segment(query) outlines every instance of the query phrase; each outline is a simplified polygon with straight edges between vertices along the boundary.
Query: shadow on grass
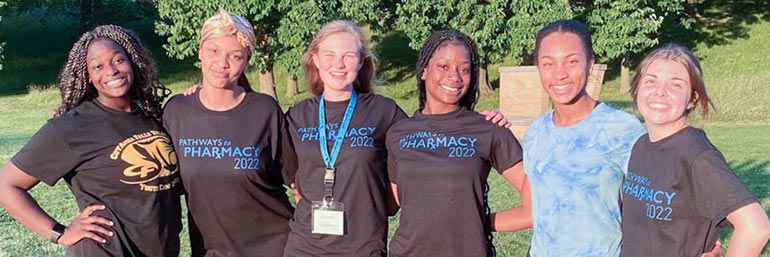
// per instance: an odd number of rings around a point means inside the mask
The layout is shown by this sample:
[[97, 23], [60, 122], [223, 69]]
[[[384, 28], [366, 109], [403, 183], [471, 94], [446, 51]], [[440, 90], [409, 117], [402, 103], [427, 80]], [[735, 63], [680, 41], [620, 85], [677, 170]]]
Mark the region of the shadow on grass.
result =
[[706, 1], [699, 5], [699, 15], [696, 17], [697, 21], [692, 26], [692, 30], [686, 30], [676, 24], [663, 24], [661, 31], [661, 43], [673, 42], [684, 45], [694, 51], [701, 42], [707, 47], [730, 44], [734, 41], [740, 39], [746, 39], [750, 37], [748, 33], [752, 25], [762, 21], [770, 21], [770, 0], [757, 0], [751, 1], [745, 0], [727, 1], [724, 0], [720, 1]]
[[396, 82], [414, 74], [415, 65], [417, 61], [418, 52], [408, 46], [409, 41], [408, 37], [401, 31], [391, 31], [384, 36], [374, 49], [379, 60], [378, 69], [382, 78], [388, 82]]
[[748, 161], [736, 162], [732, 161], [728, 163], [729, 166], [747, 186], [750, 190], [760, 201], [770, 199], [770, 171], [770, 161], [746, 160]]
[[[699, 12], [694, 23], [689, 30], [680, 25], [678, 20], [666, 19], [661, 27], [659, 35], [659, 44], [674, 43], [685, 46], [695, 52], [699, 44], [703, 43], [708, 48], [720, 45], [727, 45], [739, 39], [747, 39], [751, 36], [748, 33], [752, 25], [764, 21], [770, 21], [770, 0], [735, 0], [729, 1], [725, 0], [713, 1], [708, 0], [698, 5]], [[605, 81], [613, 80], [620, 77], [620, 58], [616, 58], [610, 61], [599, 59], [610, 67], [605, 74]], [[648, 49], [639, 53], [635, 53], [630, 56], [631, 67], [636, 67], [639, 63], [652, 49]], [[701, 60], [708, 57], [700, 56]]]

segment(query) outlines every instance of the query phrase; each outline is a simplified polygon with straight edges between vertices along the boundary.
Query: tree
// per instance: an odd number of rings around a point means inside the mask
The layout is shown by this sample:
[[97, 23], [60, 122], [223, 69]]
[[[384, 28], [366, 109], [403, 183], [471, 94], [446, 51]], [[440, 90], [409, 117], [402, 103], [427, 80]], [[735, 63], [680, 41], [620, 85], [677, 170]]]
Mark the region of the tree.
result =
[[280, 14], [277, 8], [278, 0], [244, 1], [219, 2], [202, 0], [188, 1], [166, 0], [157, 0], [155, 3], [161, 20], [156, 23], [156, 30], [159, 35], [168, 37], [168, 43], [164, 45], [168, 55], [180, 59], [196, 55], [198, 51], [198, 44], [200, 29], [206, 19], [217, 12], [220, 6], [232, 13], [238, 14], [249, 20], [254, 27], [256, 36], [255, 51], [250, 60], [250, 64], [254, 65], [259, 71], [260, 92], [276, 97], [273, 70], [275, 62], [275, 58], [279, 48], [274, 39], [274, 31], [278, 28]]
[[[0, 41], [0, 70], [2, 70], [2, 62], [4, 58], [3, 54], [2, 56], [4, 43], [1, 41]], [[2, 7], [7, 4], [3, 1], [0, 1], [0, 8], [2, 8]], [[0, 16], [0, 21], [2, 21], [2, 16]]]
[[[254, 25], [257, 38], [256, 52], [250, 62], [260, 70], [260, 84], [262, 92], [275, 96], [273, 68], [276, 64], [281, 64], [287, 68], [290, 74], [287, 80], [287, 94], [291, 96], [296, 93], [297, 78], [301, 72], [300, 66], [301, 56], [317, 30], [326, 22], [335, 19], [351, 19], [359, 22], [379, 24], [385, 15], [382, 11], [390, 1], [374, 0], [334, 0], [324, 1], [302, 0], [249, 0], [237, 2], [229, 2], [221, 6], [229, 11], [244, 16]], [[156, 4], [162, 21], [155, 24], [159, 35], [168, 36], [168, 44], [164, 45], [169, 55], [180, 59], [194, 55], [197, 51], [197, 41], [201, 22], [216, 11], [219, 5], [214, 1], [196, 0], [192, 1], [158, 0]]]
[[62, 23], [62, 17], [78, 21], [77, 28], [81, 34], [99, 25], [108, 24], [124, 24], [130, 22], [140, 22], [157, 19], [157, 14], [151, 3], [146, 1], [104, 0], [83, 0], [71, 1], [49, 0], [8, 0], [13, 12], [18, 14], [33, 11], [33, 12], [42, 11], [46, 18], [39, 21], [42, 23]]
[[405, 0], [398, 6], [397, 15], [399, 22], [399, 26], [411, 40], [409, 45], [414, 49], [419, 49], [430, 34], [436, 31], [446, 29], [458, 29], [472, 38], [476, 43], [480, 54], [481, 64], [479, 75], [482, 94], [491, 94], [492, 88], [488, 81], [487, 69], [489, 64], [497, 62], [510, 55], [516, 64], [521, 63], [526, 55], [530, 53], [534, 46], [535, 33], [546, 24], [552, 21], [571, 17], [571, 12], [567, 1], [559, 0], [542, 1], [538, 0], [491, 0], [482, 2], [469, 0], [435, 1]]
[[[684, 7], [682, 1], [676, 0], [659, 0], [655, 1], [635, 0], [596, 0], [589, 4], [579, 2], [574, 6], [574, 10], [582, 15], [593, 32], [594, 47], [598, 56], [608, 59], [621, 58], [621, 91], [627, 91], [630, 83], [630, 67], [629, 60], [632, 53], [640, 53], [653, 46], [658, 44], [658, 37], [661, 26], [666, 18], [670, 19], [684, 15]], [[680, 19], [681, 26], [689, 27], [693, 20], [689, 18]]]

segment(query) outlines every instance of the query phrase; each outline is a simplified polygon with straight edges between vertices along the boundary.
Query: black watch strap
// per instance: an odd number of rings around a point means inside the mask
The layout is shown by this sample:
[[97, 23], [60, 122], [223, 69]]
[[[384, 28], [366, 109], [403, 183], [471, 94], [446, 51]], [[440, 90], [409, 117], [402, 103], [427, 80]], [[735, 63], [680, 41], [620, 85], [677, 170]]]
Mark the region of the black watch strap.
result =
[[66, 227], [63, 225], [59, 223], [55, 223], [55, 224], [51, 230], [50, 233], [50, 237], [49, 239], [52, 243], [57, 244], [60, 237], [64, 234]]

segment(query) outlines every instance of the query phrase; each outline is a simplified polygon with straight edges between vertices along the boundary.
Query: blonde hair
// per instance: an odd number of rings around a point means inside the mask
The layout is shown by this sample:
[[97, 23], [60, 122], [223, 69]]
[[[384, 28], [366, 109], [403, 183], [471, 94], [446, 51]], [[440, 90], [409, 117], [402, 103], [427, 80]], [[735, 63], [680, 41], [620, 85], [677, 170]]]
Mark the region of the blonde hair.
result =
[[702, 120], [707, 120], [709, 113], [709, 105], [712, 109], [716, 110], [713, 103], [706, 92], [705, 84], [703, 80], [702, 69], [698, 60], [687, 47], [674, 44], [667, 44], [654, 50], [645, 57], [637, 68], [631, 83], [629, 91], [633, 99], [634, 109], [636, 109], [639, 84], [640, 84], [643, 76], [647, 71], [650, 65], [656, 60], [667, 60], [679, 63], [688, 71], [689, 78], [692, 90], [691, 95], [691, 102], [694, 107], [686, 109], [685, 114], [688, 115], [696, 106], [700, 106], [700, 112]]
[[324, 84], [319, 75], [319, 72], [313, 60], [313, 56], [318, 53], [319, 45], [332, 34], [341, 33], [348, 33], [357, 38], [359, 47], [359, 59], [361, 63], [361, 67], [359, 70], [353, 83], [354, 90], [359, 93], [370, 93], [372, 90], [372, 82], [376, 69], [376, 59], [371, 50], [371, 47], [360, 27], [351, 21], [343, 20], [335, 20], [325, 24], [315, 35], [313, 40], [303, 55], [301, 64], [305, 74], [305, 78], [311, 91], [314, 95], [319, 96], [324, 92]]

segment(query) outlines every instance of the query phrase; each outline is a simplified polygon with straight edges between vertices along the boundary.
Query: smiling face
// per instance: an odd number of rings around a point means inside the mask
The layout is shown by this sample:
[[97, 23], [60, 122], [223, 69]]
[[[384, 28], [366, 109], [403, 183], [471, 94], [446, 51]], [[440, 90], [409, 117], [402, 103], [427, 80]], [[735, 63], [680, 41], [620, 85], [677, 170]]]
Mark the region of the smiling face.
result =
[[356, 37], [350, 33], [344, 32], [340, 32], [329, 35], [318, 44], [317, 50], [312, 56], [313, 62], [318, 71], [320, 78], [323, 84], [325, 96], [348, 96], [353, 89], [353, 84], [361, 67], [360, 46]]
[[549, 95], [554, 105], [567, 105], [575, 103], [582, 97], [588, 97], [585, 88], [590, 70], [594, 63], [593, 58], [588, 56], [581, 40], [578, 36], [572, 33], [555, 32], [543, 38], [537, 54], [537, 65], [540, 77], [541, 84], [543, 88]]
[[656, 131], [657, 134], [664, 134], [669, 135], [685, 127], [688, 110], [694, 107], [693, 91], [688, 70], [681, 64], [672, 60], [662, 59], [658, 59], [651, 62], [644, 73], [641, 76], [637, 90], [636, 107], [645, 119], [647, 127], [651, 132]]
[[124, 49], [111, 40], [107, 39], [97, 39], [92, 41], [87, 51], [86, 60], [87, 69], [89, 80], [94, 86], [98, 93], [97, 100], [105, 104], [117, 102], [124, 102], [129, 100], [129, 96], [128, 92], [134, 80], [131, 63]]
[[424, 111], [436, 114], [449, 112], [457, 109], [460, 100], [467, 92], [469, 88], [471, 80], [472, 64], [468, 50], [466, 47], [455, 42], [449, 42], [449, 43], [436, 49], [429, 60], [427, 65], [424, 69], [420, 79], [425, 80], [426, 99]]
[[231, 88], [237, 85], [237, 81], [248, 65], [248, 51], [242, 45], [234, 35], [205, 40], [199, 51], [199, 58], [201, 62], [201, 70], [203, 77], [203, 83], [204, 87], [226, 88]]

